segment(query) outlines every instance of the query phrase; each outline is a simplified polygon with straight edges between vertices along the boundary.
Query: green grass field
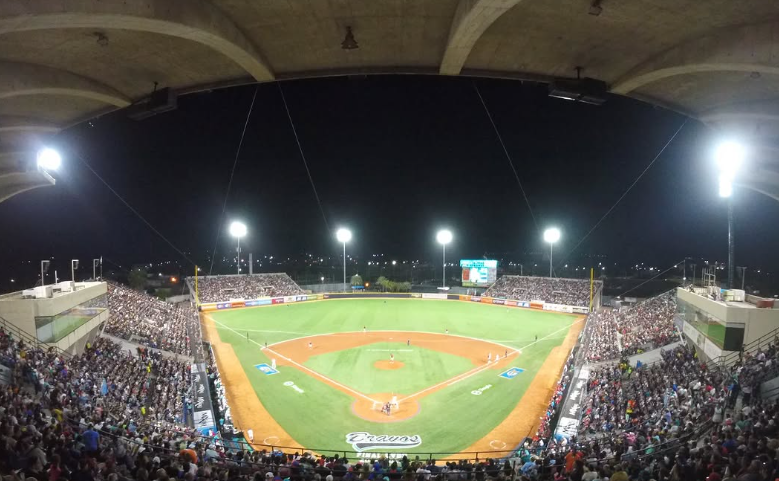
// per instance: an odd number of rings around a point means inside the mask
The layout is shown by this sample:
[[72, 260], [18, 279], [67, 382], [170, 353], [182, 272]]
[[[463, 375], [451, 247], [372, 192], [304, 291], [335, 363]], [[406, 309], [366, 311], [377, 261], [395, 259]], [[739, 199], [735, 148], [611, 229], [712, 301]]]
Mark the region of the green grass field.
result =
[[[575, 316], [524, 309], [453, 301], [357, 299], [324, 301], [212, 312], [221, 340], [231, 344], [258, 397], [269, 412], [293, 438], [307, 448], [321, 452], [353, 449], [345, 440], [346, 433], [366, 431], [372, 434], [417, 435], [422, 437], [422, 445], [402, 452], [456, 452], [464, 450], [487, 434], [503, 420], [519, 401], [551, 350], [562, 343]], [[522, 349], [522, 355], [514, 358], [511, 365], [525, 370], [513, 379], [500, 378], [497, 371], [486, 370], [420, 399], [420, 414], [410, 419], [392, 423], [376, 423], [359, 418], [351, 411], [352, 397], [296, 368], [282, 367], [277, 375], [265, 375], [253, 366], [270, 362], [260, 346], [307, 336], [344, 332], [361, 332], [364, 325], [371, 331], [383, 330], [442, 333], [447, 328], [451, 335], [492, 341], [508, 348]], [[373, 368], [375, 360], [387, 359], [387, 352], [374, 352], [363, 347], [313, 356], [304, 364], [309, 368], [364, 393], [381, 392], [414, 392], [472, 368], [471, 361], [458, 356], [421, 349], [403, 353], [407, 366], [397, 371], [380, 371]], [[290, 380], [304, 390], [303, 395], [283, 385]], [[488, 384], [493, 386], [478, 396], [471, 392]]]

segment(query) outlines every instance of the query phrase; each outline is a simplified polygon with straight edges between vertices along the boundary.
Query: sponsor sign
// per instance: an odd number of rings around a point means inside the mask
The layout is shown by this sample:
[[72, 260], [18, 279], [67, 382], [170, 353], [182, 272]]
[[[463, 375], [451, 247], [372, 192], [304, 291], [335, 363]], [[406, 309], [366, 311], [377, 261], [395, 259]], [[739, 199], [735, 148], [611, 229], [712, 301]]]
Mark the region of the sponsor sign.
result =
[[573, 313], [582, 314], [588, 314], [589, 312], [589, 308], [587, 307], [579, 307], [575, 306], [571, 308]]
[[506, 300], [505, 303], [506, 306], [509, 306], [514, 307], [518, 306], [518, 302], [516, 301], [510, 300]]
[[573, 311], [572, 306], [561, 305], [557, 304], [544, 303], [542, 307], [543, 310], [546, 310], [558, 312], [572, 313]]
[[423, 296], [422, 294], [418, 293], [411, 293], [410, 296], [412, 298], [422, 298]]
[[423, 443], [420, 435], [373, 435], [367, 432], [353, 432], [346, 434], [346, 442], [352, 445], [354, 451], [359, 452], [378, 449], [400, 449], [418, 447]]
[[262, 372], [266, 375], [270, 375], [277, 374], [280, 372], [278, 370], [274, 369], [266, 363], [261, 363], [263, 364], [258, 364], [254, 366], [256, 368]]
[[236, 308], [245, 307], [245, 302], [241, 300], [242, 301], [231, 301], [231, 303], [230, 303], [232, 308]]
[[268, 298], [264, 299], [261, 299], [246, 301], [245, 304], [248, 307], [255, 306], [270, 305], [272, 302], [272, 300]]
[[330, 295], [328, 294], [323, 294], [322, 297], [323, 295], [323, 299], [329, 299], [330, 297]]
[[569, 439], [577, 435], [578, 428], [579, 424], [579, 420], [566, 417], [561, 417], [558, 422], [554, 435], [557, 440], [565, 439]]
[[446, 300], [447, 298], [447, 294], [435, 293], [423, 293], [421, 297], [424, 299], [433, 299]]
[[490, 297], [482, 297], [480, 301], [482, 303], [486, 303], [491, 304], [492, 302], [492, 298]]
[[504, 372], [498, 375], [501, 377], [508, 379], [512, 379], [523, 372], [524, 372], [524, 369], [519, 368], [515, 367], [513, 367]]
[[503, 305], [507, 303], [508, 302], [504, 299], [492, 299], [492, 303], [498, 305]]
[[459, 295], [459, 300], [464, 301], [469, 301], [471, 297], [470, 295]]
[[228, 309], [232, 307], [232, 304], [228, 302], [226, 303], [217, 303], [216, 306], [217, 309]]
[[284, 302], [287, 303], [293, 303], [297, 301], [297, 296], [285, 296], [284, 298]]
[[208, 381], [205, 363], [192, 363], [191, 368], [193, 413], [194, 427], [203, 434], [209, 435], [209, 432], [215, 432], [215, 422], [211, 402], [210, 391], [208, 387]]
[[532, 307], [530, 302], [524, 301], [517, 301], [517, 306], [520, 307], [526, 308], [530, 308]]
[[271, 298], [272, 304], [280, 304], [284, 303], [284, 298], [273, 298], [272, 300]]
[[305, 391], [298, 386], [292, 381], [287, 381], [283, 383], [283, 385], [291, 388], [297, 392], [301, 394], [303, 394]]
[[529, 303], [529, 307], [535, 309], [543, 309], [544, 307], [544, 301], [532, 301]]
[[476, 395], [482, 395], [484, 391], [488, 390], [493, 386], [490, 384], [488, 384], [478, 389], [471, 391], [471, 394]]
[[481, 302], [481, 297], [479, 296], [470, 296], [470, 300], [474, 302]]

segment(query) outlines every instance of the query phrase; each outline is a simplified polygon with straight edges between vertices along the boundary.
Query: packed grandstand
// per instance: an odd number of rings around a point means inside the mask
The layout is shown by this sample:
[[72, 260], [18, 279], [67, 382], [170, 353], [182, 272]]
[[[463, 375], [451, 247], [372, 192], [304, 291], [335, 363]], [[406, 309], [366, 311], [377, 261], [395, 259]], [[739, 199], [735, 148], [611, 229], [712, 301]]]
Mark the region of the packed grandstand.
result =
[[[256, 299], [264, 297], [274, 297], [306, 294], [286, 273], [271, 273], [269, 274], [235, 275], [202, 277], [198, 279], [197, 292], [199, 301], [203, 303], [226, 301], [233, 299]], [[190, 277], [186, 279], [194, 288], [194, 278]]]
[[[585, 279], [569, 279], [516, 276], [501, 276], [484, 294], [484, 296], [525, 301], [543, 301], [549, 303], [570, 306], [587, 307], [590, 303], [591, 288], [590, 281]], [[596, 281], [595, 291], [601, 288], [602, 282]]]
[[[654, 364], [636, 367], [624, 357], [640, 350], [663, 347], [680, 338], [674, 332], [675, 295], [667, 293], [622, 310], [604, 310], [590, 315], [581, 343], [570, 356], [536, 434], [519, 451], [511, 464], [485, 458], [446, 463], [426, 459], [389, 460], [378, 454], [374, 462], [359, 462], [344, 456], [319, 457], [304, 451], [282, 453], [247, 449], [200, 435], [190, 427], [192, 409], [191, 364], [162, 354], [155, 349], [193, 356], [202, 345], [193, 309], [173, 306], [113, 283], [108, 289], [111, 315], [105, 332], [155, 348], [130, 350], [104, 336], [92, 341], [80, 355], [71, 357], [48, 346], [32, 344], [8, 330], [0, 329], [0, 363], [12, 370], [11, 383], [0, 391], [0, 470], [10, 481], [99, 481], [183, 479], [187, 481], [282, 480], [412, 480], [423, 481], [511, 479], [515, 474], [531, 480], [719, 480], [724, 478], [762, 480], [779, 478], [773, 461], [779, 452], [779, 408], [756, 395], [761, 382], [777, 375], [779, 347], [776, 343], [747, 354], [728, 370], [707, 366], [685, 345], [668, 348]], [[239, 277], [223, 276], [207, 279], [203, 299], [218, 300], [228, 292], [242, 297], [303, 292], [288, 276], [275, 274]], [[590, 297], [579, 282], [557, 282], [545, 278], [500, 278], [489, 295], [513, 297], [530, 292], [542, 299], [579, 305]], [[580, 356], [593, 363], [579, 404], [584, 407], [576, 437], [554, 439], [553, 427]], [[219, 417], [229, 419], [229, 410], [213, 359], [205, 352]]]

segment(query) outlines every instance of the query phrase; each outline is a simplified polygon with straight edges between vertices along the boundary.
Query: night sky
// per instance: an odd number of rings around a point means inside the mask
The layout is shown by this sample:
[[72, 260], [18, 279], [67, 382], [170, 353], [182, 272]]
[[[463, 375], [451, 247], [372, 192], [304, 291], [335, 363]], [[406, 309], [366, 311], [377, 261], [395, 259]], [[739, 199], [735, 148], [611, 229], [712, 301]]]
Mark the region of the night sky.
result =
[[[223, 225], [238, 217], [250, 226], [245, 251], [261, 255], [292, 256], [304, 251], [333, 256], [341, 249], [332, 235], [337, 226], [348, 225], [355, 234], [348, 251], [357, 255], [383, 253], [405, 259], [437, 259], [441, 249], [434, 241], [436, 229], [449, 226], [456, 238], [447, 250], [452, 259], [477, 258], [488, 253], [524, 253], [545, 248], [512, 172], [473, 86], [478, 85], [511, 154], [540, 228], [555, 224], [564, 232], [555, 257], [561, 260], [636, 178], [685, 119], [680, 115], [616, 95], [600, 108], [548, 98], [544, 84], [462, 78], [399, 76], [315, 79], [282, 84], [331, 232], [326, 227], [309, 182], [276, 83], [228, 89], [180, 97], [177, 111], [134, 122], [121, 111], [66, 130], [52, 141], [63, 153], [64, 165], [55, 187], [34, 190], [0, 203], [0, 262], [12, 276], [22, 260], [54, 257], [58, 261], [72, 258], [89, 259], [102, 255], [122, 265], [168, 259], [188, 263], [119, 201], [81, 162], [80, 155], [131, 205], [190, 259], [205, 265], [214, 244], [232, 164], [252, 95], [258, 91], [229, 197]], [[710, 153], [717, 134], [691, 119], [663, 155], [612, 213], [573, 255], [604, 254], [612, 262], [669, 264], [686, 256], [726, 259], [726, 205], [717, 195], [716, 172]], [[779, 267], [773, 248], [779, 240], [779, 203], [760, 194], [736, 189], [736, 264], [772, 269]], [[223, 228], [218, 254], [234, 253], [234, 244]]]

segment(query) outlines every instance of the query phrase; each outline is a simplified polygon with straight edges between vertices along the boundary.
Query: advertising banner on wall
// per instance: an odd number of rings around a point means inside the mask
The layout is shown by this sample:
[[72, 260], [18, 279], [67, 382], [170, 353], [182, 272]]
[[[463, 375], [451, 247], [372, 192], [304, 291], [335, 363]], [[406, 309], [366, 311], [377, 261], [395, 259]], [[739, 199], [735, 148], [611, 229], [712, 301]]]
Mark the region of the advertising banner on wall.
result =
[[446, 300], [447, 298], [447, 294], [437, 293], [423, 293], [422, 296], [423, 299], [431, 299]]
[[208, 436], [216, 434], [216, 424], [212, 408], [210, 392], [206, 368], [204, 363], [193, 363], [191, 366], [191, 372], [193, 392], [192, 396], [194, 427], [203, 435]]
[[568, 387], [568, 394], [564, 400], [557, 425], [554, 434], [556, 439], [564, 438], [569, 439], [577, 434], [579, 424], [582, 412], [582, 406], [581, 402], [582, 398], [586, 393], [586, 388], [590, 373], [589, 368], [584, 367], [574, 374], [572, 385]]

